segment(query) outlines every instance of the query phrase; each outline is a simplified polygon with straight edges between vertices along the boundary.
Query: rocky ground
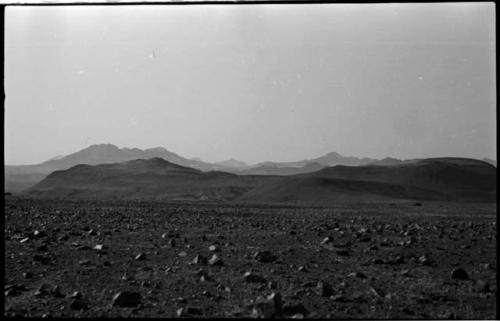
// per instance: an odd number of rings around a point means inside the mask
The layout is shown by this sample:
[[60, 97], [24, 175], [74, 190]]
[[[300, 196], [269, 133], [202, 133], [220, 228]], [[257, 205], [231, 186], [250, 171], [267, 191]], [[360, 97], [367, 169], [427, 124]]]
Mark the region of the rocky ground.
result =
[[5, 315], [33, 317], [117, 317], [287, 317], [363, 319], [370, 318], [423, 319], [495, 319], [497, 290], [496, 223], [496, 204], [420, 203], [340, 204], [332, 208], [305, 208], [219, 204], [179, 203], [38, 201], [8, 197], [5, 206]]

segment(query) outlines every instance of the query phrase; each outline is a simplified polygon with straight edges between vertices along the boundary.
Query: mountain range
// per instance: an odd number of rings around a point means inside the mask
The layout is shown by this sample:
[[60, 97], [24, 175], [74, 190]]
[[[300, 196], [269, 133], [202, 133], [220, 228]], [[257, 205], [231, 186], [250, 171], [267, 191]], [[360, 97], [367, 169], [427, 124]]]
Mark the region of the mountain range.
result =
[[320, 157], [292, 162], [266, 162], [250, 165], [238, 160], [232, 159], [215, 163], [205, 162], [198, 158], [189, 159], [181, 156], [162, 147], [146, 149], [132, 148], [120, 148], [111, 144], [97, 144], [65, 156], [58, 156], [42, 163], [33, 165], [5, 166], [5, 190], [9, 192], [18, 193], [32, 186], [41, 181], [51, 173], [55, 171], [65, 170], [80, 164], [93, 165], [120, 163], [140, 159], [160, 158], [170, 163], [198, 170], [201, 172], [218, 171], [240, 175], [288, 176], [315, 172], [324, 168], [338, 165], [351, 166], [378, 165], [383, 166], [391, 166], [414, 163], [420, 160], [400, 160], [393, 158], [387, 158], [380, 160], [369, 158], [348, 157], [332, 152]]
[[496, 200], [496, 168], [488, 163], [477, 160], [457, 158], [432, 158], [390, 166], [365, 165], [361, 166], [342, 166], [326, 167], [314, 172], [290, 175], [239, 175], [218, 171], [204, 171], [171, 163], [161, 158], [133, 160], [119, 163], [94, 165], [78, 165], [66, 170], [53, 172], [40, 182], [23, 192], [30, 197], [86, 199], [135, 199], [180, 200], [233, 201], [237, 202], [330, 204], [341, 201], [433, 200], [450, 201], [484, 201], [488, 202]]

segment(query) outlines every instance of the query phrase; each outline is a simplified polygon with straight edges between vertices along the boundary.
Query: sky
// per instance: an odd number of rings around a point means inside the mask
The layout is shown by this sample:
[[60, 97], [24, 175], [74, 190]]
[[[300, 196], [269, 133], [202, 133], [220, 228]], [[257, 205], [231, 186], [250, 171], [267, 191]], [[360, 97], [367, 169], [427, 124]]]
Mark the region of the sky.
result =
[[70, 154], [93, 144], [110, 143], [122, 147], [148, 148], [161, 146], [182, 156], [212, 162], [235, 158], [251, 164], [264, 161], [290, 161], [314, 158], [334, 151], [346, 156], [405, 159], [447, 156], [496, 159], [495, 3], [385, 4], [188, 5], [92, 6], [8, 6], [5, 12], [5, 163], [10, 165], [39, 163], [56, 156]]

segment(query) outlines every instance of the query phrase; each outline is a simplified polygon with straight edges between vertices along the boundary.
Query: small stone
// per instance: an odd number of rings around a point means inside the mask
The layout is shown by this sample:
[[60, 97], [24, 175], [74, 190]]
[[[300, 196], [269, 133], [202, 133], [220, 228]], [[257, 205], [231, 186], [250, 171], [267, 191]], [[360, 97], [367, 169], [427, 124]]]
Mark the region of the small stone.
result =
[[409, 276], [409, 270], [407, 269], [403, 269], [405, 270], [400, 271], [400, 274], [403, 276]]
[[184, 251], [180, 251], [182, 252], [178, 253], [178, 256], [181, 257], [186, 257], [187, 255], [188, 254]]
[[212, 252], [219, 252], [220, 250], [220, 248], [216, 245], [213, 245], [209, 246], [209, 251]]
[[25, 243], [29, 241], [31, 239], [28, 237], [22, 239], [21, 238], [20, 243]]
[[78, 310], [83, 310], [88, 308], [88, 304], [87, 301], [82, 298], [74, 298], [71, 303], [70, 306], [71, 309]]
[[[261, 298], [261, 297], [257, 299], [255, 304], [253, 304], [252, 311], [252, 316], [257, 317], [266, 318], [270, 318], [274, 317], [277, 313], [278, 311], [275, 300], [275, 294], [271, 294], [272, 298], [270, 299]], [[282, 298], [278, 297], [279, 303], [281, 306], [281, 299]]]
[[266, 250], [267, 251], [260, 251], [255, 253], [253, 257], [256, 260], [263, 263], [268, 263], [272, 262], [276, 260], [276, 258], [271, 252]]
[[334, 294], [334, 292], [332, 288], [328, 283], [323, 281], [319, 281], [317, 284], [316, 289], [317, 294], [323, 297], [329, 297]]
[[426, 255], [421, 255], [423, 256], [419, 257], [419, 263], [425, 266], [429, 266], [433, 263], [432, 262]]
[[101, 251], [105, 249], [103, 248], [105, 248], [103, 244], [98, 244], [94, 246], [94, 249], [98, 251]]
[[460, 268], [457, 268], [452, 271], [451, 276], [452, 279], [465, 280], [469, 280], [470, 278], [468, 274], [464, 269]]
[[76, 291], [74, 291], [70, 297], [73, 298], [82, 298], [82, 294], [80, 292]]
[[267, 281], [266, 279], [253, 273], [249, 271], [244, 274], [244, 281], [247, 283], [267, 283]]
[[209, 265], [217, 266], [221, 266], [224, 265], [223, 261], [215, 254], [213, 254], [213, 255], [208, 262]]
[[50, 292], [54, 297], [59, 298], [63, 298], [65, 297], [64, 294], [62, 294], [58, 285], [56, 285]]
[[141, 295], [136, 292], [124, 291], [118, 293], [114, 295], [112, 300], [114, 306], [127, 307], [134, 307], [140, 304], [141, 302]]
[[193, 264], [202, 265], [206, 265], [208, 261], [206, 258], [200, 255], [196, 255], [196, 256], [192, 261], [191, 263]]
[[58, 236], [58, 241], [65, 241], [69, 239], [69, 235], [65, 234], [63, 235], [59, 237]]
[[138, 253], [140, 254], [136, 255], [135, 260], [140, 261], [142, 261], [146, 259], [146, 254], [144, 253]]
[[327, 244], [333, 242], [333, 238], [331, 237], [325, 237], [321, 242], [322, 245]]
[[361, 272], [354, 272], [352, 273], [351, 273], [347, 276], [350, 277], [354, 277], [361, 278], [363, 279], [368, 277], [363, 273]]

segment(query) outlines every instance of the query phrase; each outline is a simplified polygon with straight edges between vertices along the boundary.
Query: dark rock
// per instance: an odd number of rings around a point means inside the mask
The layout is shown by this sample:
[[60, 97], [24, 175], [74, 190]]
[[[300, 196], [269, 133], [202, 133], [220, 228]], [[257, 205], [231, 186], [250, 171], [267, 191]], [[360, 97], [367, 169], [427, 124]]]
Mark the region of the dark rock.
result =
[[33, 256], [33, 261], [35, 262], [39, 262], [41, 264], [45, 265], [49, 263], [50, 262], [50, 258], [45, 256], [36, 254], [36, 255]]
[[29, 279], [33, 278], [33, 273], [29, 272], [26, 272], [22, 274], [23, 277], [27, 279]]
[[257, 317], [268, 318], [272, 318], [276, 316], [280, 311], [282, 306], [282, 302], [281, 295], [274, 292], [266, 298], [259, 297], [253, 305], [252, 310], [252, 316]]
[[283, 306], [282, 310], [282, 314], [286, 316], [290, 316], [298, 314], [307, 315], [310, 313], [305, 307], [303, 304], [299, 303], [295, 304], [290, 304]]
[[266, 279], [251, 272], [246, 272], [244, 275], [244, 281], [247, 283], [267, 283], [267, 281]]
[[70, 308], [74, 310], [81, 310], [88, 309], [88, 303], [85, 299], [81, 298], [75, 298], [71, 301], [70, 306]]
[[200, 255], [195, 255], [197, 256], [193, 259], [191, 263], [193, 264], [206, 265], [208, 262], [207, 258], [204, 257]]
[[470, 278], [468, 274], [464, 269], [460, 268], [455, 268], [451, 273], [451, 277], [452, 279], [463, 280], [469, 280]]
[[318, 282], [316, 287], [316, 291], [318, 294], [319, 295], [323, 297], [329, 297], [334, 294], [334, 292], [332, 288], [327, 282], [321, 281], [319, 282]]
[[363, 273], [361, 272], [354, 272], [352, 273], [351, 273], [347, 276], [350, 277], [354, 277], [361, 278], [363, 279], [368, 277]]
[[339, 250], [335, 252], [338, 254], [336, 255], [343, 256], [349, 256], [349, 251], [345, 250]]
[[65, 296], [65, 295], [61, 293], [59, 286], [56, 285], [56, 286], [52, 288], [50, 292], [54, 297], [59, 298], [64, 298]]
[[276, 258], [270, 251], [264, 250], [266, 251], [259, 251], [254, 254], [254, 259], [260, 262], [264, 263], [268, 263], [272, 262], [276, 260]]
[[112, 301], [114, 306], [127, 307], [134, 307], [140, 304], [141, 302], [141, 295], [136, 292], [124, 291], [118, 293], [114, 295]]

